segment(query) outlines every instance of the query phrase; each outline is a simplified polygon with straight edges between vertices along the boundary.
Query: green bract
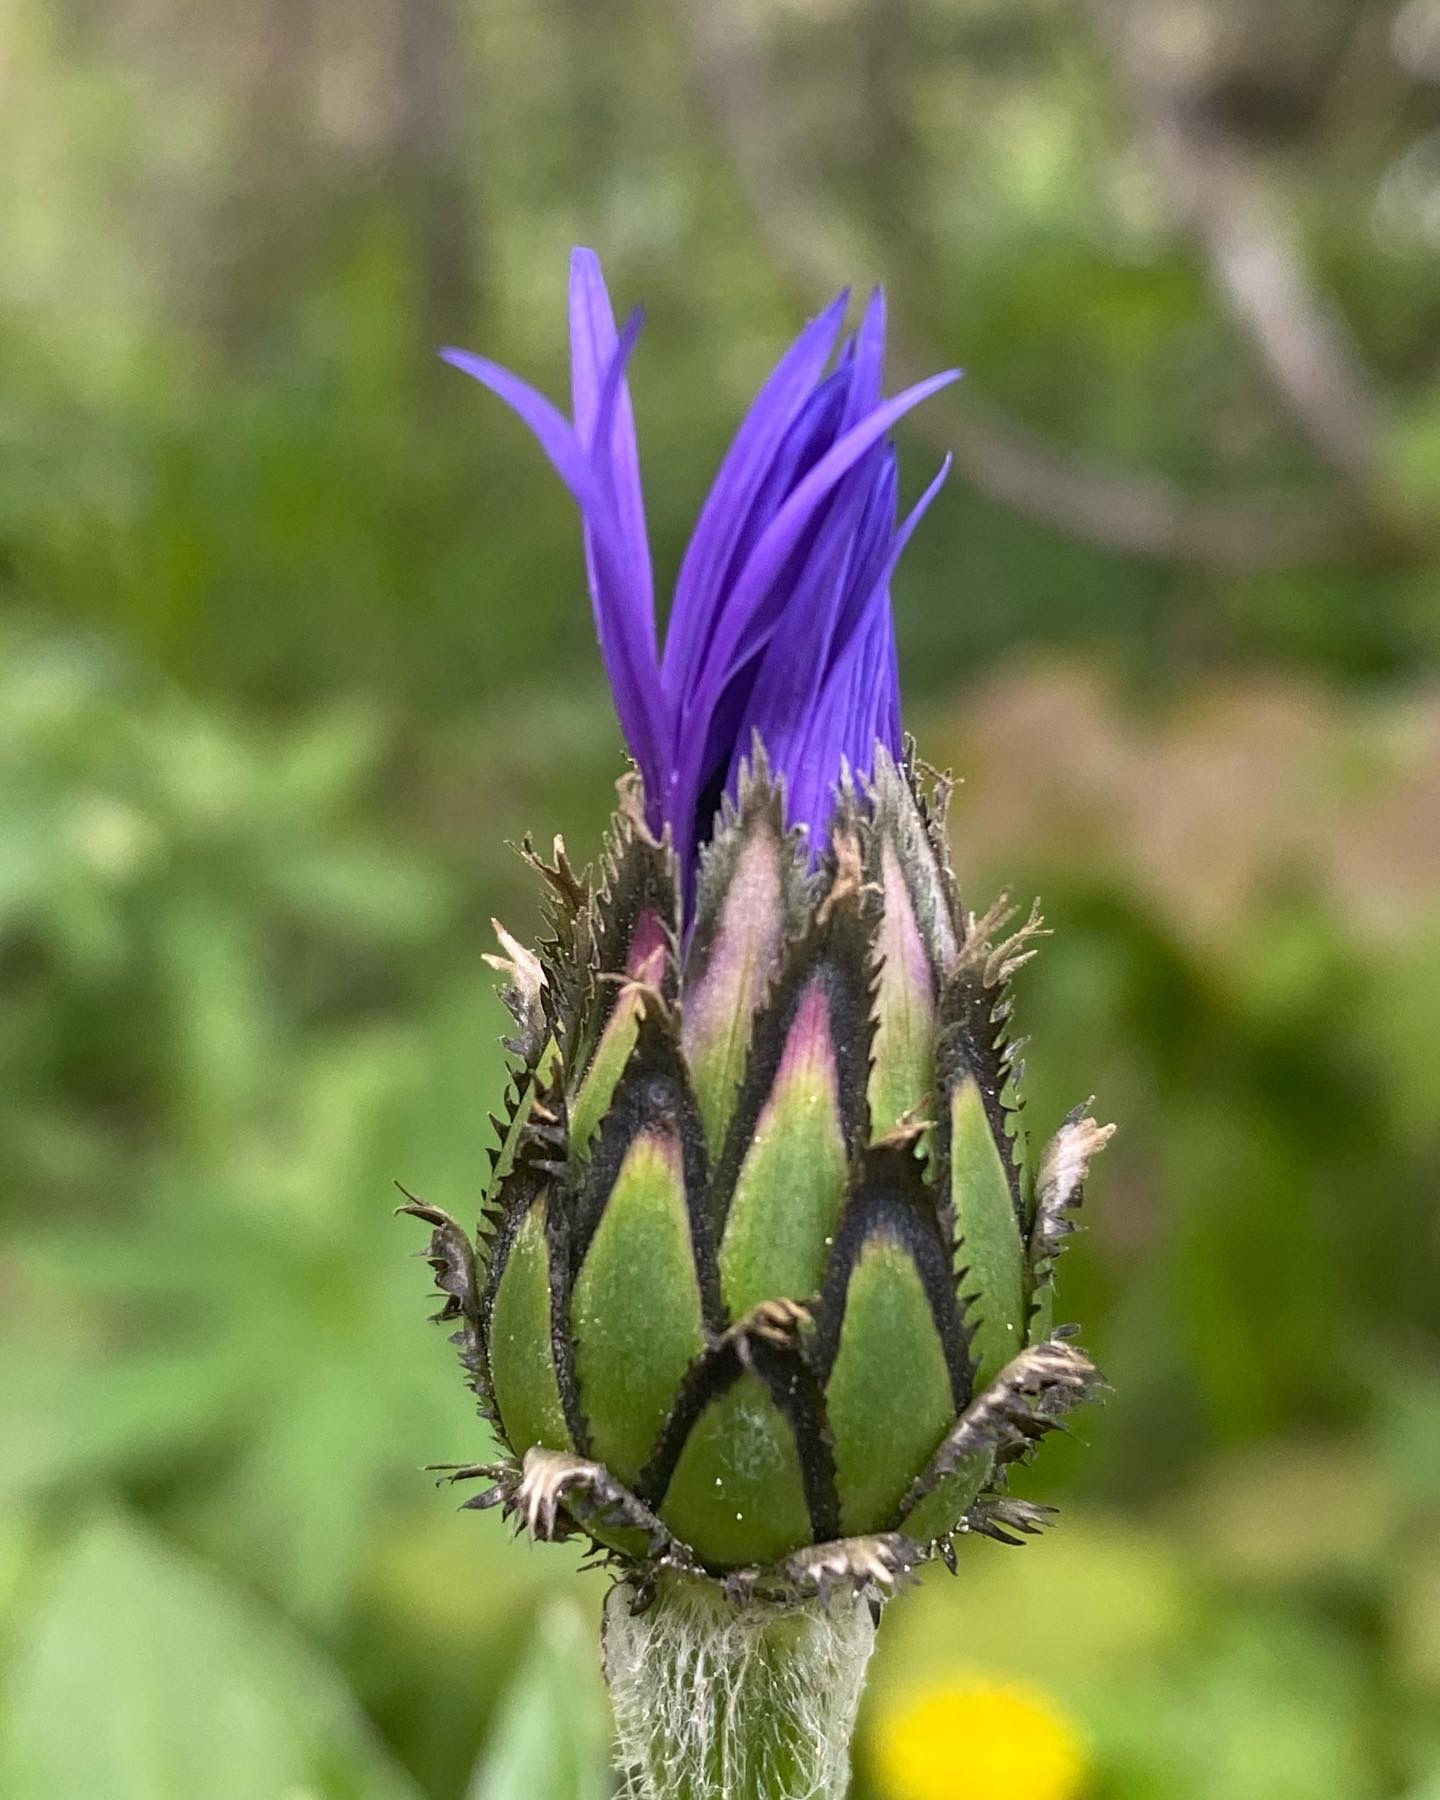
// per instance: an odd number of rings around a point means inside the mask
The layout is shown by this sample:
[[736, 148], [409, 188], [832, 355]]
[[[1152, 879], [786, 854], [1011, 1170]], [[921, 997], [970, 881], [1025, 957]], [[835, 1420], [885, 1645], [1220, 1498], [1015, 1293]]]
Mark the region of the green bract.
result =
[[535, 956], [501, 933], [517, 1070], [477, 1246], [447, 1215], [417, 1200], [407, 1208], [434, 1226], [430, 1254], [471, 1382], [509, 1456], [452, 1472], [494, 1481], [471, 1505], [504, 1504], [541, 1537], [586, 1533], [641, 1588], [664, 1568], [715, 1576], [735, 1590], [797, 1595], [838, 1584], [884, 1586], [967, 1529], [999, 1536], [1035, 1530], [1042, 1510], [1005, 1495], [1006, 1470], [1097, 1384], [1092, 1364], [1049, 1324], [1053, 1265], [1080, 1199], [1087, 1161], [1110, 1134], [1078, 1108], [1027, 1181], [1016, 1149], [1009, 976], [1032, 952], [1037, 916], [1004, 938], [1005, 909], [977, 918], [961, 909], [943, 843], [944, 784], [929, 790], [880, 751], [873, 784], [846, 787], [816, 874], [760, 753], [702, 857], [692, 920], [683, 920], [675, 858], [647, 829], [637, 782], [627, 779], [595, 889], [557, 851], [553, 865], [533, 859], [549, 887], [553, 934]]

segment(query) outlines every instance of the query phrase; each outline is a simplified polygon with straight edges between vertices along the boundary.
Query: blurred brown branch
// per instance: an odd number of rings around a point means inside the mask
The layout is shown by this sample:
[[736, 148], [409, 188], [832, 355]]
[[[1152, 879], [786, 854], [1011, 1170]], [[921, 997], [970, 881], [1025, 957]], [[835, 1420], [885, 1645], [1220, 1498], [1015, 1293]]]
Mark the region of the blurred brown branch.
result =
[[459, 40], [459, 12], [452, 0], [402, 0], [395, 15], [394, 108], [388, 149], [396, 191], [411, 221], [423, 283], [427, 335], [431, 343], [445, 342], [473, 326], [481, 258], [476, 239], [476, 184], [467, 180], [466, 166], [464, 61]]
[[1089, 10], [1155, 153], [1153, 165], [1205, 255], [1213, 286], [1288, 410], [1316, 452], [1382, 516], [1386, 507], [1379, 489], [1379, 417], [1369, 380], [1341, 317], [1319, 294], [1257, 159], [1200, 104], [1179, 60], [1166, 55], [1166, 29], [1173, 16], [1167, 7], [1136, 6], [1129, 0], [1089, 0]]
[[[943, 395], [915, 416], [914, 429], [953, 453], [961, 474], [985, 497], [1072, 536], [1127, 553], [1240, 573], [1346, 561], [1394, 535], [1378, 526], [1371, 506], [1376, 460], [1374, 416], [1338, 338], [1280, 240], [1266, 246], [1270, 220], [1232, 173], [1226, 182], [1212, 169], [1195, 197], [1235, 319], [1246, 331], [1312, 440], [1346, 477], [1345, 492], [1319, 500], [1292, 492], [1204, 496], [1154, 474], [1116, 466], [1043, 437], [968, 385], [954, 397]], [[690, 0], [684, 10], [695, 76], [769, 247], [786, 274], [811, 298], [832, 291], [867, 260], [788, 134], [771, 88], [764, 50], [738, 0]], [[895, 362], [903, 377], [941, 365], [947, 358], [906, 339], [895, 333]], [[1306, 330], [1300, 342], [1285, 341], [1289, 321], [1298, 315]]]

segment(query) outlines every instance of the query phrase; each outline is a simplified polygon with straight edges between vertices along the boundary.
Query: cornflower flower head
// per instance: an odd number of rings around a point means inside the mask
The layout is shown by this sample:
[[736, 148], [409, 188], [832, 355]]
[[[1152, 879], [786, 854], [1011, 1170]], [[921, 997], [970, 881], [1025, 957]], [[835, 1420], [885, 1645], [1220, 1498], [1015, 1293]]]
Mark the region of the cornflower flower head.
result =
[[1036, 913], [1011, 931], [1004, 902], [978, 915], [962, 907], [943, 829], [948, 782], [925, 775], [902, 731], [889, 583], [945, 469], [902, 520], [890, 428], [956, 375], [948, 371], [884, 399], [885, 302], [877, 292], [843, 343], [844, 295], [803, 330], [763, 387], [722, 463], [681, 563], [661, 648], [627, 368], [641, 318], [618, 329], [596, 257], [575, 251], [570, 281], [572, 417], [500, 365], [463, 351], [444, 353], [519, 413], [578, 502], [596, 631], [633, 765], [594, 875], [528, 849], [548, 894], [549, 930], [536, 952], [499, 933], [513, 1063], [477, 1240], [426, 1201], [406, 1208], [433, 1226], [429, 1254], [466, 1372], [502, 1454], [449, 1472], [488, 1483], [467, 1505], [501, 1507], [538, 1538], [584, 1537], [621, 1578], [606, 1609], [606, 1659], [626, 1776], [635, 1795], [815, 1796], [839, 1792], [875, 1614], [913, 1569], [969, 1532], [1013, 1542], [1038, 1530], [1046, 1511], [1007, 1493], [1009, 1471], [1098, 1383], [1093, 1365], [1051, 1318], [1054, 1275], [1092, 1157], [1110, 1135], [1079, 1106], [1038, 1160], [1023, 1152], [1010, 983], [1040, 931]]

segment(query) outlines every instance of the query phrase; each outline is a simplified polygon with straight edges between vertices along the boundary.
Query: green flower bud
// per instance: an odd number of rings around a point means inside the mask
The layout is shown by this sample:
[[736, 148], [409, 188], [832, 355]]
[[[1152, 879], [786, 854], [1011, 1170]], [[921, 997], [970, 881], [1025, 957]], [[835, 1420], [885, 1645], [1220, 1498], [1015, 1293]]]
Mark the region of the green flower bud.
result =
[[407, 1209], [434, 1225], [430, 1254], [469, 1377], [507, 1455], [451, 1474], [494, 1482], [469, 1505], [503, 1505], [542, 1538], [586, 1533], [643, 1594], [665, 1572], [720, 1579], [731, 1590], [784, 1598], [844, 1585], [881, 1590], [965, 1530], [1006, 1538], [1038, 1528], [1043, 1511], [1006, 1495], [1007, 1470], [1098, 1384], [1092, 1364], [1050, 1321], [1054, 1264], [1080, 1201], [1087, 1161], [1110, 1135], [1079, 1108], [1044, 1155], [1031, 1194], [1015, 1150], [1018, 1067], [1010, 1034], [1010, 977], [1033, 952], [1037, 915], [1006, 938], [1004, 907], [978, 918], [961, 909], [944, 842], [944, 784], [930, 791], [880, 750], [872, 783], [846, 786], [816, 874], [758, 750], [702, 857], [690, 919], [683, 918], [676, 860], [648, 828], [637, 780], [627, 779], [595, 888], [565, 861], [532, 859], [548, 884], [552, 933], [535, 956], [501, 934], [517, 1069], [477, 1245], [446, 1214], [415, 1200]]

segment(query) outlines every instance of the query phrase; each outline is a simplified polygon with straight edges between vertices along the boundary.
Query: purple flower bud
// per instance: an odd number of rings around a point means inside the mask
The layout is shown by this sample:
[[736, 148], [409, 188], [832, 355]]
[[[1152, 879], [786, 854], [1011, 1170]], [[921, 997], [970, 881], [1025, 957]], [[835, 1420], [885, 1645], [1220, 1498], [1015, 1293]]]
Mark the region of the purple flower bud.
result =
[[874, 293], [858, 331], [828, 373], [848, 299], [844, 294], [804, 330], [759, 393], [711, 487], [680, 569], [663, 650], [657, 644], [653, 584], [634, 419], [624, 371], [641, 323], [638, 313], [618, 332], [597, 256], [581, 248], [573, 252], [570, 284], [573, 422], [518, 377], [479, 356], [447, 349], [445, 359], [497, 392], [529, 426], [579, 504], [596, 629], [622, 728], [643, 782], [647, 821], [657, 836], [668, 827], [688, 899], [694, 892], [698, 851], [710, 838], [722, 798], [733, 799], [757, 735], [785, 786], [787, 820], [806, 829], [812, 865], [823, 853], [843, 771], [869, 776], [878, 744], [898, 759], [903, 747], [889, 584], [900, 553], [944, 478], [948, 461], [904, 522], [897, 522], [896, 457], [886, 433], [906, 412], [959, 375], [950, 370], [882, 400], [885, 318], [883, 294]]

